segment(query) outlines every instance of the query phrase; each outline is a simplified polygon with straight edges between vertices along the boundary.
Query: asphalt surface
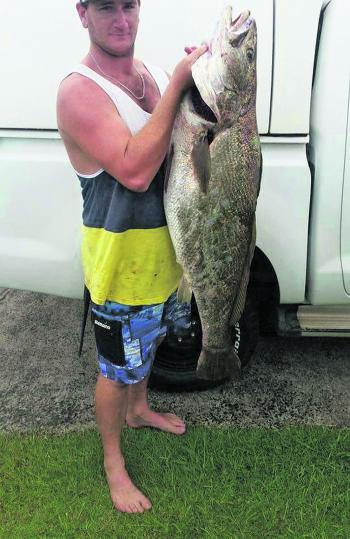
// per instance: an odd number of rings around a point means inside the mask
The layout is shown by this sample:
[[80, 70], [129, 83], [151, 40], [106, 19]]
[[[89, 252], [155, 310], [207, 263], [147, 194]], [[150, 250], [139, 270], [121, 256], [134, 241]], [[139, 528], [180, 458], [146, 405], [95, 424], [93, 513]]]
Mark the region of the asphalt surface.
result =
[[[60, 433], [95, 427], [94, 408], [94, 388], [98, 372], [95, 355], [95, 345], [91, 327], [88, 321], [82, 360], [78, 355], [82, 301], [28, 292], [0, 288], [0, 356], [1, 366], [0, 389], [0, 430], [4, 432], [18, 431], [31, 432], [35, 431]], [[257, 426], [281, 427], [287, 425], [303, 425], [350, 426], [350, 339], [332, 338], [285, 339], [273, 337], [261, 339], [249, 365], [245, 368], [241, 382], [228, 382], [211, 390], [176, 393], [150, 389], [149, 398], [152, 407], [158, 411], [172, 411], [184, 418], [189, 426], [206, 425], [250, 427]]]

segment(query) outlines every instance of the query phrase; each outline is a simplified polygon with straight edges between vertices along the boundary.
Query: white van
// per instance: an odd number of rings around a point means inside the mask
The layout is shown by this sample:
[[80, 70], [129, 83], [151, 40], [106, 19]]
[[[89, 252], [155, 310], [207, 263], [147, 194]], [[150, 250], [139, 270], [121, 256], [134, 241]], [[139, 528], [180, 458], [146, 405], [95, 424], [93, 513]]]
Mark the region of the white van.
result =
[[[258, 23], [258, 88], [257, 111], [264, 166], [257, 211], [257, 245], [253, 262], [246, 310], [233, 332], [233, 338], [243, 364], [247, 362], [256, 342], [259, 321], [262, 328], [273, 327], [282, 335], [350, 335], [350, 170], [349, 89], [350, 65], [346, 51], [350, 49], [348, 22], [350, 18], [350, 2], [346, 0], [238, 0], [233, 3], [234, 13], [248, 8]], [[57, 129], [55, 108], [57, 88], [60, 81], [88, 51], [88, 36], [80, 24], [73, 0], [37, 0], [33, 3], [21, 1], [3, 5], [0, 26], [2, 45], [0, 64], [2, 76], [0, 109], [0, 286], [29, 290], [75, 298], [82, 298], [83, 282], [80, 260], [80, 231], [82, 204], [79, 183], [69, 162]], [[172, 3], [161, 0], [142, 0], [141, 19], [136, 56], [160, 65], [170, 72], [181, 57], [185, 45], [199, 44], [211, 33], [213, 25], [228, 0], [178, 0]], [[200, 344], [200, 325], [194, 308], [193, 326], [188, 336], [180, 341], [168, 339], [159, 350], [153, 371], [154, 383], [196, 384], [195, 368]]]

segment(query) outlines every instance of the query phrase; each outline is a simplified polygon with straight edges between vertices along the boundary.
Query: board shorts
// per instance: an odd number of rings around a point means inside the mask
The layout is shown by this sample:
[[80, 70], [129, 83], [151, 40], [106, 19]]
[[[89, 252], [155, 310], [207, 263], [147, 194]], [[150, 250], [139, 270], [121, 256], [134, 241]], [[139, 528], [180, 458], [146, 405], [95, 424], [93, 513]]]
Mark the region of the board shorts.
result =
[[92, 303], [91, 316], [94, 328], [98, 360], [101, 375], [108, 379], [124, 384], [134, 384], [140, 382], [150, 373], [158, 345], [166, 335], [168, 331], [180, 335], [187, 331], [191, 324], [191, 303], [177, 303], [177, 295], [175, 291], [166, 302], [159, 304], [136, 306], [129, 306], [109, 301], [102, 305]]

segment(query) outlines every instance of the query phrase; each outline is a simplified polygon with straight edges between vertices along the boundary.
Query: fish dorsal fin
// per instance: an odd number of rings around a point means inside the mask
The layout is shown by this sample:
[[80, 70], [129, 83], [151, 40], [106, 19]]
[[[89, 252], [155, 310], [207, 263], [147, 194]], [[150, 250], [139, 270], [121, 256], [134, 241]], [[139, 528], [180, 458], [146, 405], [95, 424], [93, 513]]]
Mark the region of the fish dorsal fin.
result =
[[192, 164], [193, 164], [194, 174], [198, 181], [201, 189], [203, 193], [206, 193], [211, 174], [211, 159], [210, 154], [208, 137], [206, 136], [202, 138], [194, 144], [191, 154]]

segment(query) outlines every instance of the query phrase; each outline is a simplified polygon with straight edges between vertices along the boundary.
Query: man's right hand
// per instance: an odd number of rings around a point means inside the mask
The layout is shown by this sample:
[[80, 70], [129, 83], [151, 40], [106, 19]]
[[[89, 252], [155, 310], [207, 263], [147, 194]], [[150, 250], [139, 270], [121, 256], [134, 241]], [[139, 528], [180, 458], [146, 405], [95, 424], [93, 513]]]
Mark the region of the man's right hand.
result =
[[198, 60], [198, 58], [208, 50], [208, 46], [205, 44], [197, 48], [191, 47], [184, 48], [188, 55], [179, 62], [176, 67], [171, 78], [171, 83], [175, 85], [180, 91], [184, 91], [191, 87], [194, 84], [192, 76], [192, 67], [194, 63]]

